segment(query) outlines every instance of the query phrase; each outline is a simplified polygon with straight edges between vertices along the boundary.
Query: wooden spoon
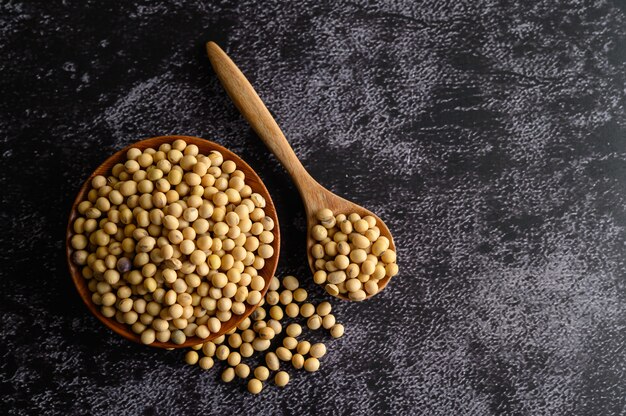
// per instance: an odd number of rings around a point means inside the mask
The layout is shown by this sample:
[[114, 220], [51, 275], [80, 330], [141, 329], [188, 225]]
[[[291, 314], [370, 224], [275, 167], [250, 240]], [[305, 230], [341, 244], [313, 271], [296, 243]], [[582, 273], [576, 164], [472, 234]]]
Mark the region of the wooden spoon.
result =
[[[335, 194], [323, 187], [308, 173], [299, 160], [274, 119], [252, 86], [239, 69], [223, 50], [215, 42], [207, 42], [206, 47], [208, 56], [215, 71], [223, 86], [234, 103], [244, 117], [270, 150], [280, 161], [292, 178], [302, 198], [306, 213], [308, 233], [307, 242], [307, 255], [310, 268], [315, 274], [314, 259], [311, 254], [311, 248], [316, 242], [311, 236], [311, 228], [317, 224], [316, 213], [323, 208], [329, 208], [336, 215], [341, 214], [357, 213], [362, 217], [368, 215], [373, 216], [381, 232], [381, 236], [386, 236], [390, 242], [390, 248], [395, 251], [395, 247], [392, 236], [388, 228], [380, 218], [370, 211]], [[379, 293], [388, 283], [391, 277], [385, 276], [379, 283]], [[340, 294], [336, 296], [349, 301], [347, 296]]]
[[[259, 177], [251, 167], [237, 155], [225, 148], [213, 142], [195, 137], [185, 136], [162, 136], [139, 141], [117, 152], [111, 156], [94, 171], [81, 187], [70, 212], [66, 233], [66, 256], [71, 277], [83, 301], [91, 312], [110, 329], [129, 340], [141, 343], [140, 335], [135, 334], [128, 325], [122, 324], [116, 320], [103, 315], [99, 307], [92, 300], [92, 294], [87, 285], [87, 280], [82, 276], [81, 267], [77, 266], [71, 259], [73, 251], [70, 241], [74, 234], [73, 227], [74, 220], [78, 217], [77, 207], [80, 202], [85, 200], [90, 189], [92, 179], [98, 175], [109, 176], [114, 165], [126, 160], [126, 154], [130, 148], [137, 148], [143, 150], [147, 148], [157, 148], [164, 143], [171, 143], [180, 138], [188, 143], [198, 146], [200, 153], [207, 155], [214, 150], [218, 151], [224, 156], [224, 160], [232, 160], [245, 175], [247, 184], [251, 187], [253, 191], [263, 196], [266, 201], [265, 214], [273, 219], [275, 226], [272, 231], [274, 239], [271, 245], [274, 250], [274, 255], [266, 261], [264, 267], [258, 272], [265, 279], [265, 286], [261, 292], [264, 297], [268, 289], [278, 263], [280, 247], [280, 236], [278, 220], [276, 210], [268, 191]], [[240, 323], [254, 311], [258, 305], [253, 306], [246, 304], [245, 313], [239, 316], [235, 315], [229, 320], [223, 323], [219, 332], [211, 334], [208, 338], [190, 337], [182, 344], [156, 341], [149, 346], [161, 348], [181, 348], [199, 344], [212, 340], [224, 334]]]

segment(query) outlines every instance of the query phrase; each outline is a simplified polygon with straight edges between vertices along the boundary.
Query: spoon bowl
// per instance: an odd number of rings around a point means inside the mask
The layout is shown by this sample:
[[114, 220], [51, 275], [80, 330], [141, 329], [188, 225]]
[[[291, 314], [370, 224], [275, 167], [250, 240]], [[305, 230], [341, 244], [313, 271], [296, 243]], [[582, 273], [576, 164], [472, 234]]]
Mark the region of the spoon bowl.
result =
[[[375, 218], [381, 235], [389, 239], [391, 249], [395, 251], [395, 245], [390, 230], [380, 218], [370, 211], [331, 192], [318, 183], [304, 168], [286, 139], [280, 128], [252, 86], [239, 69], [223, 50], [215, 42], [208, 42], [206, 46], [208, 56], [215, 71], [222, 84], [235, 105], [270, 150], [280, 161], [292, 178], [299, 192], [306, 210], [307, 224], [307, 253], [310, 269], [315, 274], [314, 260], [311, 254], [311, 248], [316, 242], [311, 235], [311, 230], [317, 223], [315, 215], [319, 210], [326, 208], [330, 209], [334, 215], [356, 213], [361, 216], [370, 215]], [[387, 286], [390, 277], [386, 276], [378, 282], [378, 293]], [[341, 299], [350, 300], [346, 295], [338, 294]], [[373, 296], [367, 293], [366, 299]]]
[[[73, 227], [74, 220], [78, 217], [78, 204], [86, 199], [91, 186], [92, 179], [97, 175], [110, 176], [113, 167], [118, 163], [123, 162], [129, 149], [136, 148], [143, 150], [149, 148], [157, 148], [164, 143], [171, 143], [179, 138], [198, 147], [201, 154], [208, 154], [212, 151], [218, 151], [224, 156], [224, 160], [232, 160], [245, 175], [245, 180], [252, 190], [265, 198], [266, 202], [265, 212], [274, 222], [275, 226], [272, 231], [274, 239], [271, 245], [274, 250], [274, 255], [265, 261], [265, 266], [258, 272], [264, 279], [265, 285], [261, 293], [263, 297], [268, 290], [271, 279], [274, 275], [278, 262], [280, 246], [280, 236], [278, 219], [275, 207], [268, 191], [256, 172], [241, 158], [229, 150], [213, 142], [196, 137], [186, 136], [161, 136], [139, 141], [113, 154], [93, 172], [81, 187], [70, 211], [66, 233], [66, 252], [68, 267], [73, 281], [81, 298], [87, 307], [105, 326], [127, 339], [136, 342], [141, 343], [140, 335], [134, 333], [128, 325], [120, 323], [115, 319], [104, 316], [97, 305], [92, 300], [92, 293], [89, 289], [87, 283], [81, 272], [81, 268], [73, 263], [71, 259], [73, 251], [70, 241], [74, 234]], [[209, 338], [190, 337], [182, 344], [156, 341], [149, 346], [161, 348], [182, 348], [203, 343], [219, 337], [238, 325], [259, 306], [246, 304], [245, 312], [241, 315], [235, 315], [229, 320], [224, 322], [219, 332], [210, 334]]]
[[[326, 208], [330, 209], [334, 215], [356, 213], [361, 217], [370, 216], [376, 218], [376, 225], [380, 230], [380, 235], [388, 238], [390, 243], [389, 248], [395, 252], [395, 246], [391, 232], [385, 223], [374, 213], [359, 205], [345, 199], [331, 192], [318, 183], [311, 177], [309, 185], [305, 185], [304, 190], [300, 190], [300, 194], [304, 202], [307, 221], [307, 256], [310, 269], [313, 274], [317, 271], [314, 265], [315, 260], [311, 253], [312, 246], [318, 243], [311, 235], [311, 229], [320, 222], [316, 219], [316, 213], [320, 210]], [[387, 275], [378, 281], [378, 290], [377, 294], [387, 286], [391, 278]], [[346, 300], [350, 300], [345, 294], [339, 293], [335, 297]], [[366, 299], [375, 295], [367, 294]]]

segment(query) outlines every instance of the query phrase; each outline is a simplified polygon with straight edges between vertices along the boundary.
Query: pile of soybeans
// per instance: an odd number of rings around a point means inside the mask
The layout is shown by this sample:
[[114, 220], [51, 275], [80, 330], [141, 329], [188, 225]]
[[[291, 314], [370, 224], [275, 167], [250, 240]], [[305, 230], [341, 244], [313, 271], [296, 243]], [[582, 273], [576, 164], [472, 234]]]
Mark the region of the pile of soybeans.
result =
[[244, 314], [247, 306], [261, 303], [266, 281], [258, 273], [273, 254], [274, 220], [265, 213], [266, 200], [247, 185], [245, 175], [232, 160], [226, 160], [218, 150], [202, 156], [197, 146], [178, 140], [160, 145], [158, 149], [129, 149], [125, 163], [117, 163], [108, 177], [94, 176], [86, 199], [78, 204], [71, 240], [72, 261], [80, 267], [95, 304], [99, 306], [103, 315], [130, 326], [146, 345], [156, 341], [182, 344], [190, 337], [206, 338], [222, 329], [222, 325], [234, 316]]
[[311, 228], [311, 236], [317, 243], [311, 247], [311, 254], [314, 259], [314, 267], [316, 271], [314, 275], [314, 280], [318, 285], [323, 285], [326, 291], [333, 296], [343, 295], [354, 301], [360, 301], [379, 292], [382, 279], [394, 277], [398, 272], [398, 267], [396, 263], [396, 253], [391, 247], [390, 240], [381, 234], [375, 218], [370, 215], [362, 217], [356, 213], [334, 215], [330, 209], [322, 209], [315, 215], [319, 223]]
[[[208, 370], [214, 367], [216, 360], [226, 362], [226, 368], [222, 370], [221, 379], [225, 382], [231, 382], [238, 378], [246, 381], [249, 393], [258, 394], [272, 377], [275, 385], [283, 388], [290, 380], [289, 370], [304, 370], [308, 372], [316, 372], [320, 366], [320, 361], [327, 351], [326, 345], [322, 342], [312, 343], [305, 338], [304, 330], [315, 331], [322, 328], [327, 330], [332, 338], [338, 338], [344, 335], [344, 326], [337, 322], [330, 303], [325, 301], [316, 305], [307, 302], [308, 292], [299, 286], [299, 281], [293, 276], [286, 276], [281, 283], [277, 277], [272, 278], [268, 292], [258, 308], [235, 328], [214, 340], [194, 346], [185, 356], [185, 361], [189, 364]], [[247, 362], [253, 361], [260, 364], [253, 368]], [[292, 322], [287, 324], [283, 321], [288, 320]], [[295, 321], [302, 321], [302, 325]]]

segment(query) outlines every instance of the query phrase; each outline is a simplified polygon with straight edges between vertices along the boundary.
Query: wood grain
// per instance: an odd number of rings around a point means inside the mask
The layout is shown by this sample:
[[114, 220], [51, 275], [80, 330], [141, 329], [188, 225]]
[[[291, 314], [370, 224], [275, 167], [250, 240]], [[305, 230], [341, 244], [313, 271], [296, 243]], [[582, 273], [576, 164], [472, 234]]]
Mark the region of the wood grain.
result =
[[[235, 162], [239, 170], [243, 171], [246, 177], [246, 183], [256, 192], [263, 196], [266, 201], [265, 214], [274, 220], [275, 227], [272, 231], [274, 239], [271, 245], [274, 250], [274, 254], [271, 258], [266, 260], [264, 267], [258, 272], [265, 279], [265, 285], [261, 293], [265, 295], [268, 289], [270, 281], [276, 270], [280, 253], [280, 235], [278, 219], [275, 207], [270, 195], [262, 181], [253, 169], [241, 158], [229, 150], [213, 142], [196, 137], [171, 135], [173, 136], [160, 136], [139, 141], [115, 153], [102, 163], [89, 177], [81, 187], [71, 209], [66, 230], [66, 256], [71, 277], [82, 299], [87, 307], [99, 320], [116, 333], [131, 341], [141, 343], [140, 336], [131, 331], [130, 327], [115, 320], [104, 316], [98, 306], [94, 304], [91, 297], [92, 293], [87, 286], [87, 281], [83, 278], [80, 268], [71, 261], [72, 249], [69, 241], [74, 234], [72, 226], [74, 221], [78, 216], [77, 205], [87, 198], [87, 194], [91, 188], [91, 180], [98, 175], [109, 176], [115, 164], [125, 160], [125, 155], [130, 148], [137, 148], [143, 150], [149, 148], [157, 148], [164, 143], [170, 143], [178, 139], [184, 140], [189, 144], [194, 144], [198, 147], [201, 154], [207, 154], [214, 150], [221, 152], [225, 160], [231, 160]], [[246, 309], [244, 314], [232, 317], [229, 321], [225, 322], [218, 333], [212, 334], [205, 340], [195, 337], [187, 338], [186, 342], [180, 345], [169, 342], [155, 342], [149, 346], [161, 348], [182, 348], [202, 343], [221, 336], [237, 325], [252, 313], [258, 307], [246, 304]]]
[[[333, 193], [318, 183], [306, 170], [301, 163], [275, 120], [248, 80], [237, 66], [221, 48], [215, 42], [207, 42], [206, 47], [208, 56], [215, 71], [222, 84], [235, 105], [254, 130], [270, 150], [280, 161], [292, 178], [299, 192], [305, 207], [307, 222], [307, 252], [309, 267], [315, 274], [314, 260], [311, 254], [311, 248], [316, 242], [311, 236], [311, 229], [317, 222], [315, 215], [320, 209], [327, 208], [331, 209], [335, 215], [342, 214], [356, 213], [362, 216], [370, 215], [374, 217], [381, 232], [381, 236], [386, 236], [390, 242], [390, 248], [395, 251], [395, 246], [392, 235], [385, 223], [375, 214], [368, 210]], [[390, 276], [385, 276], [379, 283], [379, 293], [386, 287], [390, 280]], [[339, 298], [349, 300], [347, 296], [339, 294]]]

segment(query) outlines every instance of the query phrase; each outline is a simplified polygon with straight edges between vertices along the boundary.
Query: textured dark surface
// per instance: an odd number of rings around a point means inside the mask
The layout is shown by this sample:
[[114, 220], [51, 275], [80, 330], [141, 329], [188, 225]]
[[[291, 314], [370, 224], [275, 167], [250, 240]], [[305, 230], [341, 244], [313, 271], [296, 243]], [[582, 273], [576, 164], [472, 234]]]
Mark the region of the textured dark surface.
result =
[[[0, 2], [0, 110], [2, 225], [0, 312], [0, 405], [11, 414], [237, 414], [617, 415], [626, 413], [626, 225], [625, 6], [611, 1], [528, 1], [515, 5], [500, 1], [346, 2], [340, 7], [314, 0], [303, 2], [137, 2], [118, 1]], [[323, 185], [381, 215], [395, 234], [402, 272], [379, 297], [360, 304], [334, 302], [337, 316], [346, 326], [346, 337], [331, 343], [319, 374], [292, 373], [293, 381], [284, 391], [272, 386], [257, 398], [246, 394], [242, 383], [218, 383], [219, 371], [206, 372], [182, 364], [182, 351], [165, 352], [134, 345], [112, 334], [87, 313], [70, 282], [63, 256], [64, 227], [71, 201], [85, 177], [110, 153], [140, 138], [172, 133], [193, 135], [215, 140], [243, 156], [265, 180], [279, 211], [284, 240], [279, 271], [311, 279], [305, 263], [303, 209], [290, 179], [245, 124], [221, 88], [204, 57], [203, 41], [217, 40], [245, 72], [275, 115], [303, 163]], [[322, 291], [306, 283], [318, 299]]]

